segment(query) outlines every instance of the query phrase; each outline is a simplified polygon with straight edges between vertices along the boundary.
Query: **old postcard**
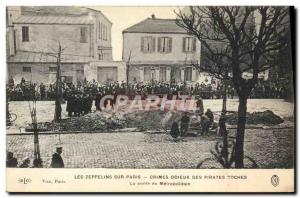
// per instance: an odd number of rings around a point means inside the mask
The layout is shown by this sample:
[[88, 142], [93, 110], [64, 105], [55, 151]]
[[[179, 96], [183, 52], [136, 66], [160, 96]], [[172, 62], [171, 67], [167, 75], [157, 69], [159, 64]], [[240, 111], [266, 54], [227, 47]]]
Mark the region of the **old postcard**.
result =
[[7, 192], [283, 192], [290, 193], [295, 191], [295, 114], [293, 45], [294, 39], [294, 8], [287, 6], [225, 6], [221, 7], [211, 6], [126, 7], [92, 6], [6, 6], [6, 13], [6, 168]]

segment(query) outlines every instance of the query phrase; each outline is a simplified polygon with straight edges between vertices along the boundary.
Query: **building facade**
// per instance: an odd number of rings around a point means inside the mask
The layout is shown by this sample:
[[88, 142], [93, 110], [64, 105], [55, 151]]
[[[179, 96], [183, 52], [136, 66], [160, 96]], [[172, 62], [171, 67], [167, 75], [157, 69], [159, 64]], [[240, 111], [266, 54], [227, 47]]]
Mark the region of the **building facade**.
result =
[[199, 73], [193, 65], [200, 63], [201, 45], [198, 39], [192, 36], [187, 34], [187, 32], [176, 24], [176, 20], [172, 19], [157, 19], [153, 14], [152, 17], [144, 20], [143, 21], [128, 28], [123, 31], [123, 61], [126, 63], [128, 72], [128, 81], [147, 82], [151, 81], [172, 82], [197, 82], [199, 78]]
[[88, 8], [74, 7], [21, 7], [19, 16], [15, 17], [11, 16], [17, 9], [7, 8], [8, 21], [10, 25], [7, 38], [8, 48], [8, 56], [7, 60], [8, 68], [8, 76], [13, 78], [18, 82], [23, 76], [27, 81], [51, 83], [55, 81], [56, 71], [56, 65], [58, 53], [58, 46], [61, 45], [61, 68], [62, 78], [64, 81], [76, 83], [85, 79], [91, 79], [88, 70], [91, 64], [97, 62], [97, 67], [105, 67], [105, 69], [95, 69], [97, 76], [95, 80], [100, 82], [124, 80], [124, 78], [114, 75], [119, 68], [126, 65], [114, 62], [112, 58], [111, 33], [111, 29], [112, 23], [99, 11]]

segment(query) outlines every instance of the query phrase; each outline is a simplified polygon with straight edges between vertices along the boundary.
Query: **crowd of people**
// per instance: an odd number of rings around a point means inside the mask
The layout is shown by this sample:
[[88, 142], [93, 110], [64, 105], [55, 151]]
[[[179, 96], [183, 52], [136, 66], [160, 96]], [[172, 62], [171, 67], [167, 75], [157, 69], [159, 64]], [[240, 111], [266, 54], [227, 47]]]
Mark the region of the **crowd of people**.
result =
[[[91, 101], [95, 100], [99, 100], [99, 97], [105, 95], [126, 95], [130, 98], [136, 95], [144, 95], [146, 96], [150, 94], [163, 95], [167, 94], [171, 96], [174, 95], [195, 95], [199, 96], [203, 99], [218, 99], [222, 98], [224, 87], [215, 81], [211, 81], [211, 83], [202, 83], [188, 84], [184, 82], [180, 83], [157, 82], [141, 83], [142, 82], [136, 83], [132, 82], [128, 83], [124, 82], [111, 82], [103, 84], [94, 81], [88, 82], [86, 81], [75, 84], [65, 82], [61, 83], [61, 92], [58, 92], [57, 88], [56, 83], [48, 84], [41, 83], [39, 84], [26, 81], [23, 77], [20, 83], [15, 83], [13, 79], [10, 78], [7, 85], [7, 93], [8, 101], [24, 101], [36, 99], [37, 100], [55, 100], [58, 93], [66, 100], [71, 100], [75, 104], [89, 104], [80, 109], [71, 109], [70, 111], [77, 115], [80, 112], [88, 112], [91, 105]], [[282, 98], [284, 91], [273, 84], [263, 81], [264, 82], [259, 82], [251, 94], [250, 98]], [[233, 98], [237, 96], [233, 86], [227, 85], [227, 98]], [[73, 105], [76, 106], [84, 106], [82, 105]]]

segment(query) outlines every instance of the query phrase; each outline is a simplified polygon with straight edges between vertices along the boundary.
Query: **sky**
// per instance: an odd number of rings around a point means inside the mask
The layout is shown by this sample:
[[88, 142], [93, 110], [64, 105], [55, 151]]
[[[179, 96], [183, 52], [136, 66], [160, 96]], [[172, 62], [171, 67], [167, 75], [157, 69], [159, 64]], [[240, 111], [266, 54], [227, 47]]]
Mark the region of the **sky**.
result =
[[113, 58], [116, 62], [122, 60], [122, 46], [123, 40], [122, 35], [122, 31], [127, 28], [135, 24], [140, 22], [154, 14], [156, 18], [176, 19], [176, 15], [173, 10], [179, 10], [180, 8], [179, 6], [175, 7], [169, 7], [165, 6], [159, 7], [147, 7], [143, 6], [143, 7], [139, 6], [131, 7], [114, 7], [109, 6], [105, 7], [91, 7], [91, 8], [99, 10], [113, 23], [111, 37], [112, 35], [112, 46]]

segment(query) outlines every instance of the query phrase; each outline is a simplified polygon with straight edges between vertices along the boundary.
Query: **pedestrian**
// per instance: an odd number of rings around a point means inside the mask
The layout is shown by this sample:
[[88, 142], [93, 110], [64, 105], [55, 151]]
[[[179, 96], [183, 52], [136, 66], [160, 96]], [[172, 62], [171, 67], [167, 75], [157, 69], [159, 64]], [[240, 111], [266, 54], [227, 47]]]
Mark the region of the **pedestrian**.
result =
[[179, 127], [177, 122], [173, 122], [172, 127], [171, 125], [171, 130], [170, 135], [175, 139], [173, 140], [177, 141], [177, 139], [180, 135]]
[[17, 160], [14, 156], [13, 152], [7, 152], [6, 166], [12, 168], [16, 168], [18, 164]]
[[57, 146], [56, 151], [52, 156], [52, 159], [50, 167], [53, 168], [64, 168], [64, 164], [63, 160], [61, 156], [62, 151], [62, 147], [58, 147]]
[[206, 113], [205, 114], [209, 119], [209, 126], [211, 127], [213, 124], [214, 120], [214, 116], [211, 110], [212, 109], [207, 109]]
[[206, 116], [208, 115], [202, 114], [201, 117], [201, 124], [202, 132], [201, 134], [202, 136], [208, 134], [210, 125], [210, 121], [208, 117]]
[[197, 99], [196, 103], [197, 113], [202, 114], [204, 113], [204, 109], [202, 97], [201, 99], [200, 95]]
[[18, 167], [21, 168], [29, 168], [30, 161], [29, 157], [26, 157], [22, 160], [22, 164]]
[[221, 114], [219, 121], [219, 136], [222, 136], [223, 137], [226, 132], [226, 116], [224, 110]]
[[181, 136], [186, 136], [187, 134], [188, 129], [190, 120], [190, 117], [188, 116], [188, 112], [185, 112], [181, 119]]

